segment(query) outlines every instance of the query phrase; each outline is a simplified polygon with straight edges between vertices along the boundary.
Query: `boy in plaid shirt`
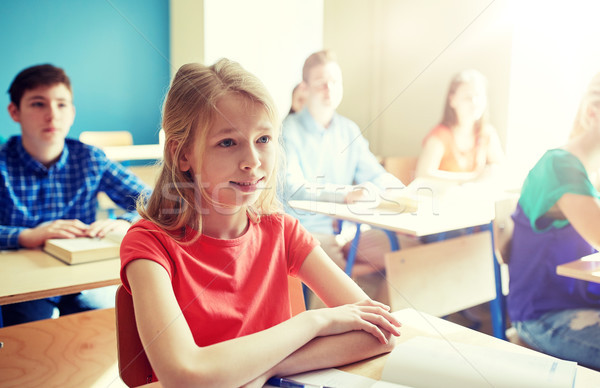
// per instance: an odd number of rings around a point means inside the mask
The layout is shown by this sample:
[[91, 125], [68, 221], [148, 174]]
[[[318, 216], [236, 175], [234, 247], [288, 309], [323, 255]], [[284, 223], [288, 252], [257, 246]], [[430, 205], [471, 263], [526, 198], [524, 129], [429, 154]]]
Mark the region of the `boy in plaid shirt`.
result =
[[[100, 149], [66, 138], [75, 117], [70, 80], [62, 69], [46, 64], [27, 68], [17, 75], [9, 88], [10, 100], [8, 111], [12, 119], [21, 125], [21, 135], [11, 137], [0, 149], [0, 216], [0, 249], [33, 248], [40, 247], [49, 238], [102, 237], [112, 231], [125, 231], [136, 217], [135, 202], [140, 193], [149, 189], [142, 181], [118, 163], [110, 161]], [[75, 294], [3, 306], [4, 325], [9, 325], [51, 317], [56, 306], [61, 315], [114, 305], [114, 289], [97, 289]], [[103, 190], [118, 205], [127, 212], [115, 220], [96, 220], [97, 194]]]

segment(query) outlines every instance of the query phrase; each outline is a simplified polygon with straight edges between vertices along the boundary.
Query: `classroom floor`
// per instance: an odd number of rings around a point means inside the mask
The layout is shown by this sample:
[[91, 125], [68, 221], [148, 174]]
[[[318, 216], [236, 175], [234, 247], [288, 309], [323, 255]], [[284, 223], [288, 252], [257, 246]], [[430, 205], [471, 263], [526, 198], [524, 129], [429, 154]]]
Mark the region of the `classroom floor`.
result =
[[489, 303], [485, 303], [456, 313], [454, 313], [444, 318], [454, 323], [485, 333], [489, 335], [493, 335], [491, 317]]

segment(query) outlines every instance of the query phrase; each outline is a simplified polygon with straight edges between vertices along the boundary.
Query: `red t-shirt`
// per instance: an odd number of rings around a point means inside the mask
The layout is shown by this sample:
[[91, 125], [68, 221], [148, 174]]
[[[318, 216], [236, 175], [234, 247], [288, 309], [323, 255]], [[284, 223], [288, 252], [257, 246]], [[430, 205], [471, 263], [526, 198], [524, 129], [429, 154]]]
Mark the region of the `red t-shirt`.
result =
[[444, 147], [444, 153], [438, 169], [442, 171], [459, 172], [472, 172], [477, 170], [486, 164], [487, 160], [487, 151], [490, 140], [490, 135], [489, 130], [483, 128], [477, 137], [474, 148], [466, 151], [459, 150], [455, 143], [452, 131], [444, 125], [440, 124], [432, 129], [425, 138], [422, 144], [424, 144], [432, 137], [437, 139], [443, 143]]
[[281, 214], [262, 216], [260, 223], [250, 222], [248, 230], [238, 238], [229, 240], [217, 239], [203, 235], [191, 245], [180, 244], [163, 232], [152, 222], [143, 219], [131, 227], [121, 244], [121, 279], [126, 289], [131, 293], [124, 269], [129, 262], [136, 259], [149, 259], [163, 266], [171, 278], [175, 295], [198, 346], [205, 346], [261, 331], [291, 318], [287, 275], [296, 275], [306, 257], [319, 244], [292, 216]]

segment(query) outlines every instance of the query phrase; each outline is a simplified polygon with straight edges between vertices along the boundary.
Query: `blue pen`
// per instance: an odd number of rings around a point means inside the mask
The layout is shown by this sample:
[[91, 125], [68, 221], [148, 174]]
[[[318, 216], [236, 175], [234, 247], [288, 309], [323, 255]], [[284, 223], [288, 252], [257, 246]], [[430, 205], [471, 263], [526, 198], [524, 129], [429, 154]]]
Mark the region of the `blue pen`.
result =
[[323, 385], [308, 384], [286, 378], [278, 377], [272, 377], [266, 382], [270, 385], [283, 388], [332, 388], [334, 387], [321, 386]]

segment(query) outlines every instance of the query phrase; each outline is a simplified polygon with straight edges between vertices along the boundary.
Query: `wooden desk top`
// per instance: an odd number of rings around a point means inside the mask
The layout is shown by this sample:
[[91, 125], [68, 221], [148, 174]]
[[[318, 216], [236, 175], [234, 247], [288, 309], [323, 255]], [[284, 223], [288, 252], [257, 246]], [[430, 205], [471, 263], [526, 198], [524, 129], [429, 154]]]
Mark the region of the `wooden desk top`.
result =
[[[13, 326], [0, 329], [0, 340], [5, 344], [0, 350], [0, 386], [14, 383], [14, 386], [109, 387], [124, 387], [119, 377], [116, 362], [116, 345], [114, 309], [93, 311], [65, 316], [55, 320], [48, 320]], [[519, 346], [412, 309], [404, 309], [395, 313], [403, 325], [398, 342], [403, 342], [418, 336], [424, 336], [461, 342], [482, 346], [487, 346], [522, 353], [538, 353], [532, 350]], [[383, 355], [338, 368], [344, 371], [376, 379], [380, 379], [387, 357]], [[575, 387], [579, 388], [600, 386], [600, 373], [578, 365]], [[161, 384], [152, 384], [148, 386], [159, 387]]]
[[159, 144], [151, 144], [147, 145], [116, 146], [101, 147], [109, 159], [116, 161], [139, 160], [162, 159], [163, 155], [163, 146]]
[[114, 309], [104, 309], [69, 315], [54, 319], [45, 320], [7, 327], [0, 329], [0, 339], [3, 343], [0, 353], [0, 386], [23, 387], [72, 387], [121, 388], [126, 386], [119, 377], [117, 363], [116, 328]]
[[[399, 344], [417, 336], [425, 336], [429, 337], [506, 350], [518, 353], [541, 354], [535, 351], [491, 336], [427, 314], [419, 312], [413, 309], [404, 309], [394, 313], [403, 325], [401, 329], [401, 335], [397, 340]], [[339, 368], [344, 371], [380, 380], [381, 376], [388, 355], [383, 355]], [[600, 387], [600, 373], [578, 365], [575, 387]]]
[[39, 249], [23, 249], [14, 251], [0, 251], [0, 305], [73, 293], [88, 289], [120, 284], [119, 272], [120, 268], [120, 259], [112, 259], [74, 265], [69, 265], [55, 258]]
[[423, 201], [419, 201], [419, 209], [413, 213], [403, 213], [369, 207], [364, 204], [349, 204], [300, 200], [291, 200], [288, 204], [300, 214], [313, 213], [322, 214], [349, 221], [362, 223], [388, 230], [415, 236], [422, 236], [480, 225], [489, 224], [494, 218], [493, 201], [476, 206], [478, 204], [465, 204], [465, 206], [457, 206], [448, 204], [437, 207], [435, 203], [424, 206]]
[[557, 266], [556, 271], [558, 275], [560, 275], [574, 278], [593, 282], [600, 283], [600, 253], [596, 253], [584, 257], [578, 260]]

